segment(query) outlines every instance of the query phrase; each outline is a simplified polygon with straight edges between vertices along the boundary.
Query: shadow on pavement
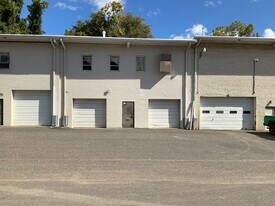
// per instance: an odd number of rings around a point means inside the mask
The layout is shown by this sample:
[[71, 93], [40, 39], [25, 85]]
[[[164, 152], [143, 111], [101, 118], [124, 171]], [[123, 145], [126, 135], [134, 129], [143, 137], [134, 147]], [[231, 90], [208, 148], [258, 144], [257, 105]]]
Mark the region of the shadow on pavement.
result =
[[272, 141], [275, 141], [275, 135], [273, 134], [268, 133], [270, 132], [247, 132], [250, 134], [260, 137], [260, 138]]

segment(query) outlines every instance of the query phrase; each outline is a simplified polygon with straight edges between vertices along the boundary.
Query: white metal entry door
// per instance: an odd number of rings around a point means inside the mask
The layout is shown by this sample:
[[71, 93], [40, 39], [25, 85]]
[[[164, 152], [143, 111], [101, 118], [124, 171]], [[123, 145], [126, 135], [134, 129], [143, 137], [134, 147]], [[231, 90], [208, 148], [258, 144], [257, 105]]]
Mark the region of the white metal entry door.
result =
[[106, 126], [106, 100], [90, 100], [92, 99], [86, 100], [80, 99], [76, 99], [75, 101], [74, 99], [73, 118], [73, 123], [74, 127], [82, 127], [101, 128], [105, 128]]
[[51, 95], [50, 91], [14, 91], [13, 94], [13, 125], [18, 126], [46, 126], [51, 125]]
[[149, 128], [179, 128], [180, 126], [180, 102], [177, 100], [150, 100], [149, 103], [149, 116], [148, 114], [149, 120]]
[[254, 129], [254, 99], [252, 98], [201, 98], [200, 121], [200, 129], [228, 130], [249, 130]]

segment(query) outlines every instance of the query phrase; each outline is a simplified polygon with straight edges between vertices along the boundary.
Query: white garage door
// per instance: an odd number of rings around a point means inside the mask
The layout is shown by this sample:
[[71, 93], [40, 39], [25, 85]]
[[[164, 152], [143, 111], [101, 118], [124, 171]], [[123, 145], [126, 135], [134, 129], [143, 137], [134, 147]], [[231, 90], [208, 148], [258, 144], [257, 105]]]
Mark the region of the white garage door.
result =
[[254, 129], [254, 99], [252, 98], [201, 98], [200, 121], [200, 129], [205, 129], [226, 130], [249, 130]]
[[106, 126], [106, 100], [82, 100], [78, 99], [74, 100], [74, 106], [73, 111], [74, 109], [73, 116], [73, 121], [74, 127], [82, 127], [101, 128], [105, 128]]
[[50, 91], [14, 91], [13, 94], [13, 125], [18, 126], [46, 126], [51, 125], [51, 95]]
[[177, 100], [150, 100], [149, 103], [149, 127], [152, 128], [179, 128], [180, 126], [180, 102]]

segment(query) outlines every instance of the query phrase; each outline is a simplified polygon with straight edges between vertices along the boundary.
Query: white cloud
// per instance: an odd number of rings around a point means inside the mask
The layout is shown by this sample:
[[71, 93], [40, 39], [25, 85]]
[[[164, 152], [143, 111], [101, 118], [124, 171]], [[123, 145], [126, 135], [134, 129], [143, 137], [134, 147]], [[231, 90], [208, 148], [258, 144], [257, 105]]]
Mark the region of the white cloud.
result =
[[149, 11], [147, 14], [148, 17], [151, 17], [160, 15], [161, 13], [160, 9], [158, 9], [154, 11]]
[[[111, 2], [114, 0], [85, 0], [83, 1], [97, 7], [99, 9], [100, 9], [106, 5], [106, 4]], [[126, 4], [126, 0], [116, 0], [114, 1], [119, 2], [123, 4], [123, 5]], [[72, 0], [75, 1], [77, 0]]]
[[174, 34], [170, 35], [170, 38], [173, 39], [186, 39], [186, 36], [182, 35], [179, 35]]
[[170, 36], [170, 38], [175, 39], [190, 39], [194, 37], [195, 36], [206, 36], [208, 32], [208, 29], [204, 26], [201, 24], [196, 24], [194, 25], [192, 26], [194, 27], [185, 30], [186, 33], [184, 34], [179, 35], [173, 34]]
[[208, 7], [215, 7], [219, 5], [222, 5], [222, 1], [220, 0], [206, 0], [205, 2], [205, 6]]
[[188, 29], [186, 29], [187, 36], [188, 38], [192, 38], [194, 36], [205, 36], [207, 34], [208, 30], [206, 27], [201, 24], [195, 24], [197, 25], [193, 25], [193, 27]]
[[59, 2], [55, 4], [55, 7], [57, 7], [63, 10], [67, 10], [66, 9], [68, 10], [75, 11], [79, 9], [81, 9], [81, 7], [77, 7], [66, 4], [66, 3]]
[[263, 36], [267, 38], [270, 37], [275, 37], [275, 31], [274, 31], [270, 28], [266, 28], [268, 29], [265, 29]]

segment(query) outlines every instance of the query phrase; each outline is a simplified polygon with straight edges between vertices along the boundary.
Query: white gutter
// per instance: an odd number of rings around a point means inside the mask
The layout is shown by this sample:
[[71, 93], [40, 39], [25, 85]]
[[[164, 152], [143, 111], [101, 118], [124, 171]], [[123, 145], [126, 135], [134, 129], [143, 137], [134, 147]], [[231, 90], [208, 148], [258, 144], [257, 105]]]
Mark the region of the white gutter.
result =
[[65, 44], [67, 43], [88, 44], [86, 43], [97, 44], [105, 44], [120, 45], [124, 45], [128, 42], [131, 42], [131, 45], [140, 45], [144, 46], [148, 45], [157, 46], [186, 46], [190, 43], [191, 43], [195, 44], [197, 41], [193, 39], [165, 39], [143, 38], [133, 38], [111, 37], [107, 37], [83, 36], [75, 36], [53, 35], [30, 35], [8, 34], [0, 34], [0, 42], [10, 42], [14, 41], [31, 42], [48, 43], [50, 38], [51, 39], [62, 39]]
[[67, 89], [66, 85], [67, 75], [67, 52], [66, 47], [62, 39], [60, 39], [60, 42], [63, 48], [63, 116], [67, 116], [66, 113], [66, 95]]
[[275, 43], [275, 38], [273, 37], [268, 38], [262, 37], [242, 37], [224, 36], [195, 36], [194, 39], [198, 40], [202, 40], [203, 42], [220, 43], [234, 43], [257, 44], [271, 44], [271, 45]]
[[56, 87], [55, 83], [56, 67], [56, 48], [55, 44], [56, 44], [55, 40], [51, 39], [50, 40], [53, 50], [52, 63], [52, 114], [53, 116], [56, 115]]
[[188, 110], [187, 112], [188, 105], [187, 107], [188, 103], [188, 100], [187, 102], [188, 96], [187, 92], [188, 92], [187, 86], [187, 82], [188, 70], [187, 72], [188, 64], [188, 51], [192, 44], [193, 43], [190, 43], [187, 48], [185, 52], [185, 74], [184, 78], [185, 84], [185, 111], [184, 116], [185, 114], [185, 121], [184, 119], [185, 125], [184, 124], [185, 129], [188, 129], [187, 126], [187, 116]]
[[194, 118], [196, 117], [194, 117], [195, 103], [196, 95], [198, 91], [198, 70], [197, 72], [198, 68], [198, 57], [197, 52], [199, 44], [200, 46], [201, 40], [200, 38], [196, 45], [194, 51], [194, 76], [193, 91], [193, 95], [192, 110], [191, 114], [190, 129], [193, 129]]

